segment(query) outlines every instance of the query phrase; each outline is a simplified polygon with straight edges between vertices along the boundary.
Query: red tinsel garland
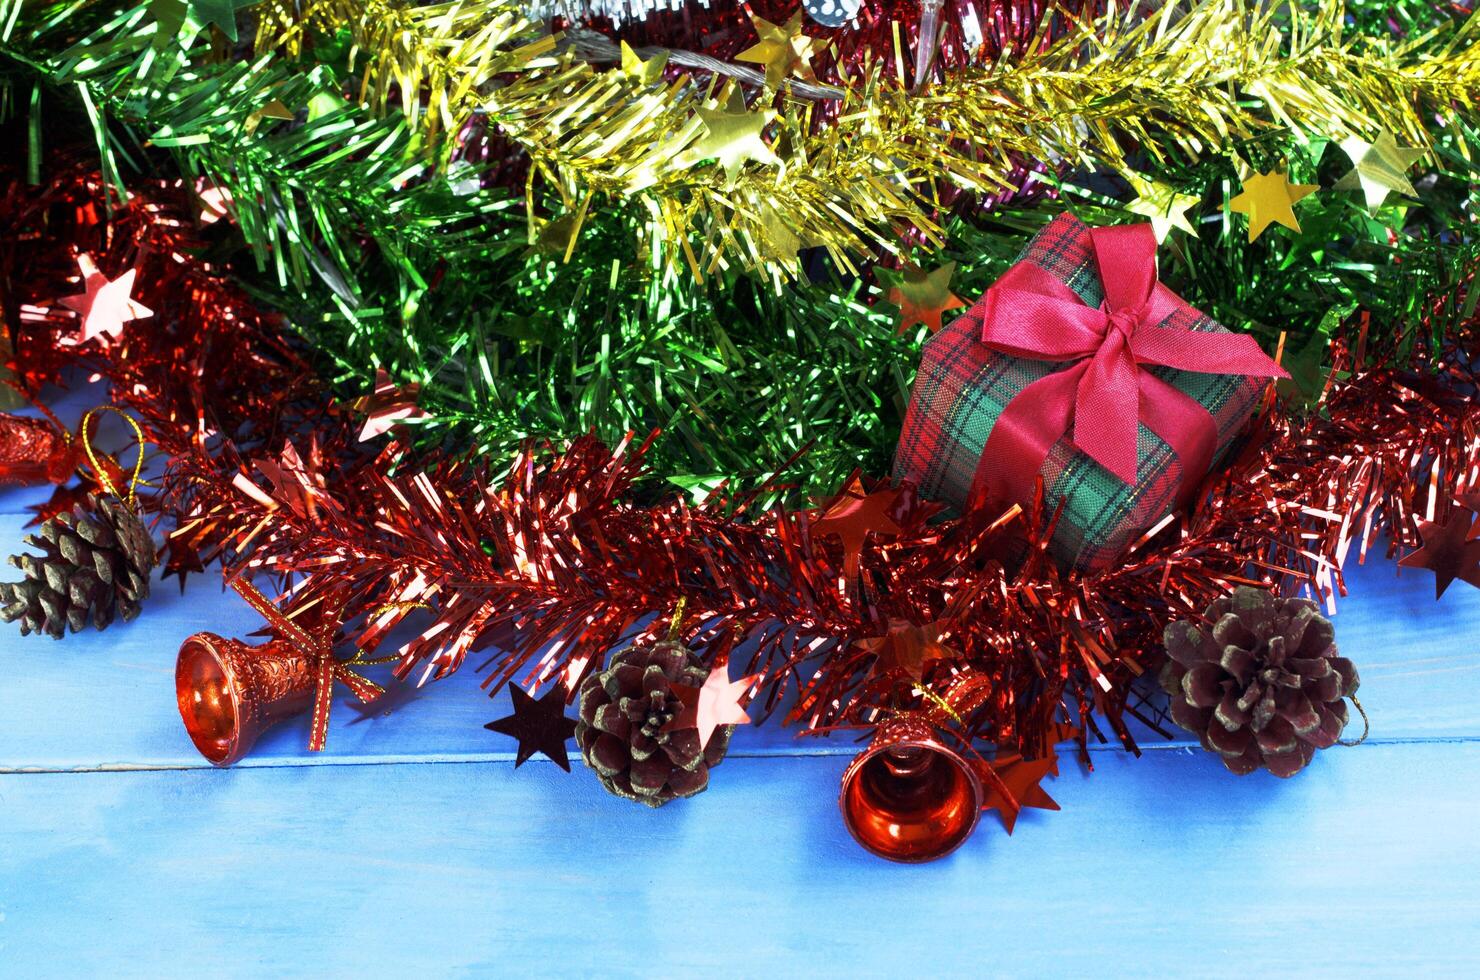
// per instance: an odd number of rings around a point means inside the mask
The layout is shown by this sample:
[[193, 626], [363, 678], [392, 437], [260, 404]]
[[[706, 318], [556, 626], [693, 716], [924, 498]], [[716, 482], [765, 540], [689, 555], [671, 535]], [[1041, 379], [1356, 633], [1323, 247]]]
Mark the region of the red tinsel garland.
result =
[[[908, 490], [889, 499], [890, 535], [865, 538], [855, 555], [815, 530], [815, 513], [750, 513], [746, 499], [715, 495], [695, 506], [678, 498], [647, 507], [634, 500], [645, 444], [610, 450], [587, 438], [562, 451], [529, 449], [502, 480], [481, 463], [444, 456], [412, 458], [396, 443], [374, 456], [358, 440], [359, 418], [322, 400], [322, 392], [272, 323], [208, 260], [187, 187], [143, 184], [108, 217], [97, 175], [74, 174], [39, 189], [8, 188], [0, 211], [25, 247], [0, 242], [8, 322], [15, 326], [22, 374], [36, 384], [75, 361], [109, 378], [116, 403], [134, 413], [170, 461], [151, 506], [179, 523], [168, 542], [177, 571], [220, 556], [228, 575], [265, 570], [295, 581], [295, 608], [335, 595], [360, 648], [371, 652], [398, 623], [425, 605], [431, 622], [399, 651], [398, 675], [444, 676], [487, 649], [487, 685], [563, 676], [571, 690], [622, 641], [655, 635], [682, 600], [687, 608], [686, 640], [710, 661], [729, 656], [762, 676], [768, 712], [796, 690], [791, 719], [814, 729], [866, 724], [914, 696], [915, 677], [883, 662], [875, 642], [898, 623], [931, 628], [939, 656], [924, 665], [920, 683], [941, 693], [973, 676], [978, 692], [961, 734], [1041, 757], [1071, 722], [1086, 740], [1097, 709], [1130, 749], [1131, 681], [1156, 663], [1166, 623], [1193, 617], [1236, 584], [1341, 594], [1340, 563], [1386, 531], [1391, 551], [1415, 544], [1415, 517], [1444, 520], [1457, 492], [1475, 486], [1480, 424], [1475, 364], [1458, 351], [1441, 365], [1361, 364], [1339, 347], [1323, 415], [1296, 416], [1275, 405], [1254, 425], [1241, 456], [1207, 487], [1201, 506], [1147, 535], [1116, 567], [1089, 578], [1063, 577], [1038, 545], [1048, 514], [942, 521]], [[156, 315], [110, 344], [64, 345], [77, 324], [54, 300], [73, 291], [77, 250], [87, 250], [109, 275], [137, 268], [137, 296]]]

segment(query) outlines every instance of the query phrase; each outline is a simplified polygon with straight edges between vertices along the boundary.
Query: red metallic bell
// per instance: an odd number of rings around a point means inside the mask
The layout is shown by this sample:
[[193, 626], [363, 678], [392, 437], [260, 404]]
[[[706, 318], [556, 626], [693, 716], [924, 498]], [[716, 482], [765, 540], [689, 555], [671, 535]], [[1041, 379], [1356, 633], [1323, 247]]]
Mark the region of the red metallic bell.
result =
[[240, 641], [202, 632], [187, 638], [178, 652], [176, 672], [177, 704], [187, 732], [199, 752], [215, 766], [229, 766], [246, 755], [260, 735], [275, 723], [304, 711], [313, 704], [316, 680], [310, 659], [286, 642], [275, 640], [254, 648]]
[[885, 859], [903, 862], [923, 862], [942, 857], [963, 843], [975, 828], [985, 799], [980, 779], [967, 759], [941, 742], [930, 724], [918, 715], [905, 715], [888, 720], [879, 725], [873, 743], [852, 762], [843, 775], [839, 803], [847, 829], [864, 848]]

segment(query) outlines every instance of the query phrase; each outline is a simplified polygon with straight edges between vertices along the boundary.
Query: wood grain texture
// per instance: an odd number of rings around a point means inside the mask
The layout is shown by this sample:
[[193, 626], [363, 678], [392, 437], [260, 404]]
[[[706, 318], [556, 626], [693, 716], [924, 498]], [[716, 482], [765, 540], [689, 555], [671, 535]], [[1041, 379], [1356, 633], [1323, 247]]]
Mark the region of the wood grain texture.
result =
[[[1480, 593], [1459, 583], [1436, 606], [1431, 577], [1378, 562], [1348, 571], [1353, 591], [1336, 618], [1340, 646], [1359, 663], [1374, 739], [1360, 748], [1329, 750], [1295, 780], [1231, 776], [1209, 755], [1151, 737], [1139, 761], [1106, 746], [1089, 776], [1072, 759], [1051, 789], [1064, 811], [1027, 813], [1010, 839], [990, 815], [963, 849], [939, 864], [902, 868], [868, 857], [846, 836], [835, 807], [839, 776], [856, 747], [850, 740], [797, 740], [778, 724], [740, 730], [707, 795], [652, 812], [608, 796], [579, 768], [569, 776], [541, 759], [514, 771], [511, 743], [482, 729], [508, 702], [488, 703], [472, 670], [428, 687], [396, 714], [364, 720], [340, 700], [325, 754], [305, 753], [307, 719], [278, 726], [238, 770], [210, 771], [188, 743], [174, 707], [173, 666], [180, 640], [201, 629], [244, 637], [261, 625], [243, 603], [203, 578], [184, 596], [164, 582], [137, 622], [54, 642], [0, 626], [0, 977], [351, 975], [767, 976], [1276, 975], [1480, 976], [1480, 817]], [[19, 542], [26, 504], [45, 500], [47, 490], [0, 493], [0, 541]], [[62, 404], [74, 422], [86, 394]]]
[[1011, 839], [989, 822], [954, 856], [929, 866], [895, 866], [866, 857], [845, 835], [833, 809], [842, 758], [728, 760], [706, 797], [651, 812], [606, 797], [591, 780], [568, 777], [550, 764], [428, 764], [176, 772], [15, 775], [0, 777], [0, 958], [8, 975], [265, 975], [854, 976], [1306, 975], [1473, 976], [1480, 963], [1480, 853], [1474, 848], [1477, 744], [1365, 746], [1331, 753], [1296, 780], [1229, 776], [1215, 760], [1190, 750], [1103, 756], [1093, 777], [1071, 768], [1053, 787], [1064, 811], [1028, 814]]

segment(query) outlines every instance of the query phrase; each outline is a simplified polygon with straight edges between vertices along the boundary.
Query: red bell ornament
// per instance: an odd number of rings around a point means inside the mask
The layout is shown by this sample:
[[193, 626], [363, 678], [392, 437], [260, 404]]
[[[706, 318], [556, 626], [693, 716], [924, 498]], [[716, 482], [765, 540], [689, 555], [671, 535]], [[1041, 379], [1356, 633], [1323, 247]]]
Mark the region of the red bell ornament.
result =
[[80, 462], [81, 448], [76, 440], [70, 440], [62, 429], [46, 420], [0, 412], [0, 484], [28, 486], [50, 483], [59, 484], [66, 482]]
[[851, 763], [843, 775], [839, 803], [846, 827], [861, 846], [880, 857], [899, 862], [923, 862], [942, 857], [961, 845], [975, 828], [985, 799], [981, 779], [969, 761], [939, 740], [933, 727], [921, 715], [903, 715], [881, 723], [871, 745]]
[[177, 704], [188, 734], [198, 751], [215, 766], [229, 766], [246, 755], [263, 732], [279, 721], [301, 713], [313, 705], [316, 687], [315, 667], [310, 658], [283, 640], [274, 640], [254, 648], [240, 641], [204, 632], [188, 637], [178, 653], [176, 672]]

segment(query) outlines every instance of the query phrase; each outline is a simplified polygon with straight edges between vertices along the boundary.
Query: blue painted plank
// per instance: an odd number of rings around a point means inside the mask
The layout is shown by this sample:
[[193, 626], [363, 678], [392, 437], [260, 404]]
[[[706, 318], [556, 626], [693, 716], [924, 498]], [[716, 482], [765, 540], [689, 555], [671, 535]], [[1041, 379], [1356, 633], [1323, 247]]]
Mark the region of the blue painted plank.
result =
[[962, 850], [933, 866], [897, 866], [869, 858], [847, 839], [833, 807], [842, 758], [730, 760], [718, 768], [708, 794], [652, 812], [605, 795], [591, 779], [565, 775], [548, 763], [411, 765], [0, 776], [0, 962], [9, 976], [314, 975], [813, 976], [1153, 975], [1475, 976], [1480, 966], [1480, 855], [1473, 843], [1480, 745], [1473, 743], [1333, 748], [1295, 780], [1232, 776], [1202, 752], [1164, 748], [1139, 760], [1106, 753], [1091, 777], [1071, 766], [1052, 788], [1065, 810], [1027, 814], [1011, 839], [988, 820]]

